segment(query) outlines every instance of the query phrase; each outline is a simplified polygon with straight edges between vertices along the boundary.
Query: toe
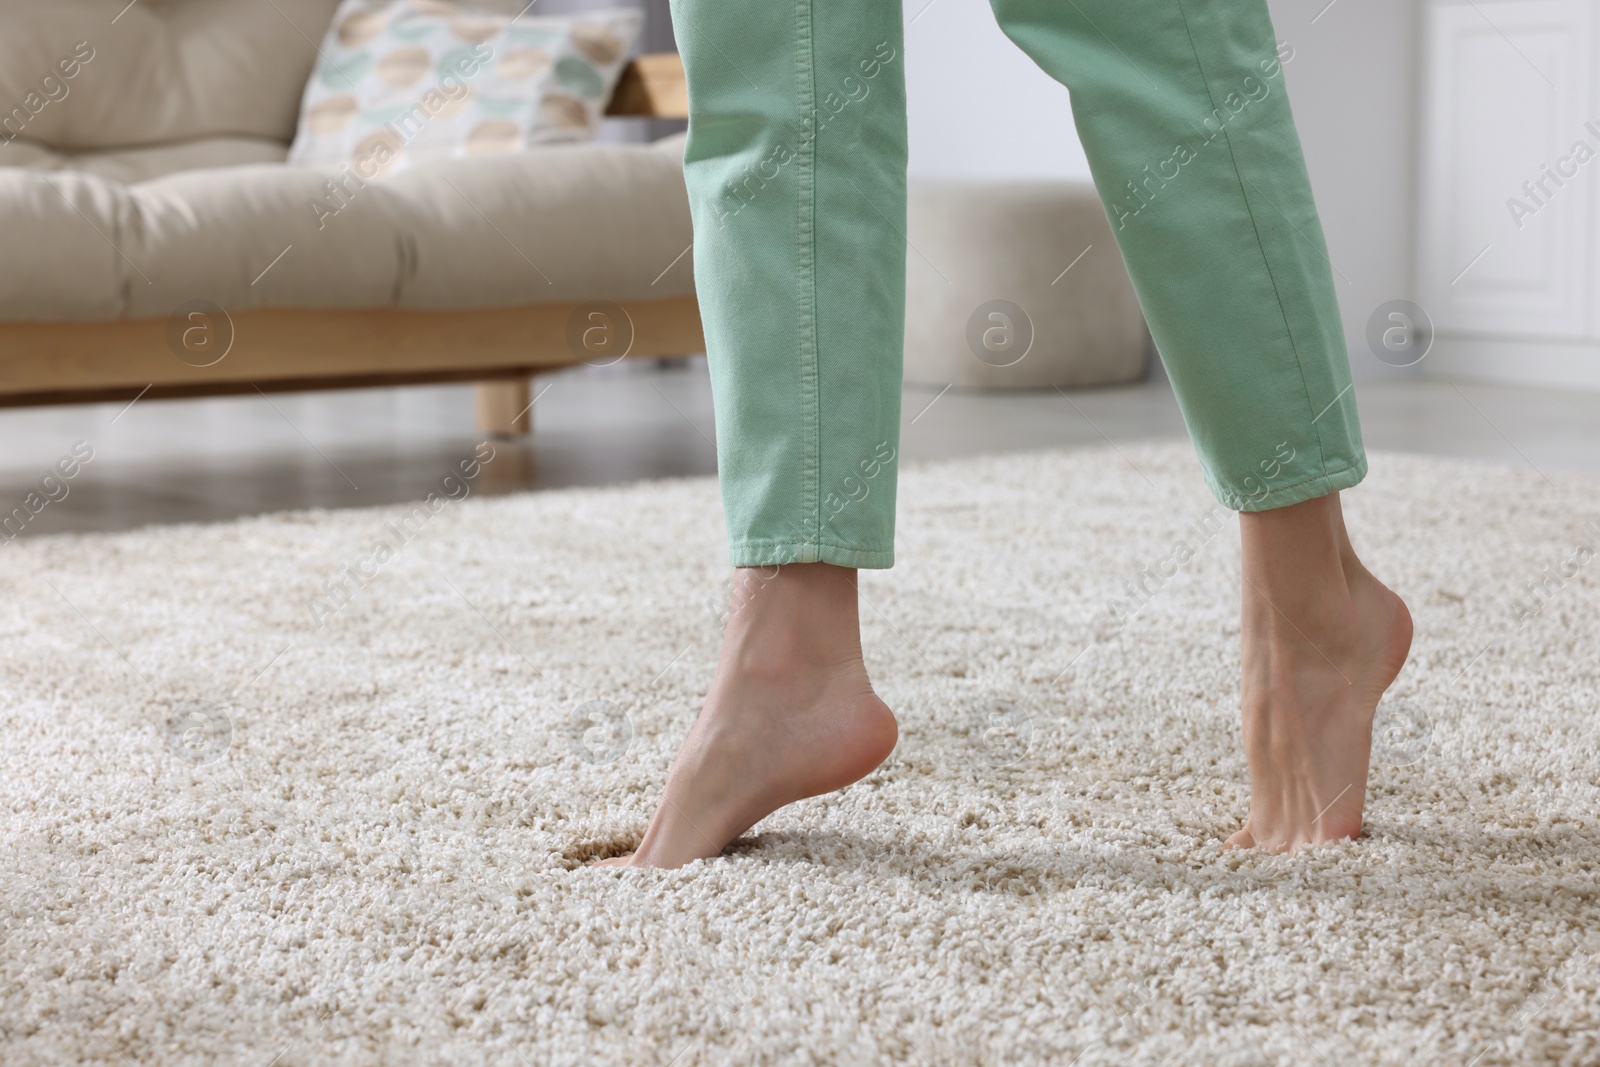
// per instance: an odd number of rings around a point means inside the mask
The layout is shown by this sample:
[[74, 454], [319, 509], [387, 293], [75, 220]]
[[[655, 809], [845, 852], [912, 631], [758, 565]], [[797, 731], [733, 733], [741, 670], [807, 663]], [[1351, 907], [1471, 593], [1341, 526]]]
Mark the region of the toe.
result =
[[1223, 846], [1226, 849], [1249, 849], [1255, 847], [1255, 841], [1247, 827], [1238, 831], [1226, 839]]
[[592, 865], [595, 866], [604, 866], [608, 867], [617, 866], [630, 866], [634, 855], [630, 853], [625, 855], [602, 860]]

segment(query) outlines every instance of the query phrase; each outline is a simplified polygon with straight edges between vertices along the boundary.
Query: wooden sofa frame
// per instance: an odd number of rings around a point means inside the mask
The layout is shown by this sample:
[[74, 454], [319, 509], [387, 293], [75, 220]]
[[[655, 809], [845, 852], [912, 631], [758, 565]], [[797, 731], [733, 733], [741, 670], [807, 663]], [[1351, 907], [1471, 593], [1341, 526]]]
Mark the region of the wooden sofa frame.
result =
[[[168, 346], [167, 319], [143, 319], [98, 323], [0, 322], [0, 407], [130, 400], [136, 397], [178, 397], [347, 388], [455, 381], [476, 381], [478, 429], [502, 436], [531, 432], [530, 379], [536, 373], [582, 362], [567, 344], [568, 321], [580, 303], [455, 311], [382, 310], [257, 310], [232, 314], [232, 348], [215, 364], [199, 368], [176, 358]], [[607, 108], [608, 116], [687, 118], [687, 92], [680, 57], [669, 53], [638, 56], [627, 66]], [[629, 356], [677, 356], [704, 351], [696, 298], [689, 296], [623, 304], [635, 332]]]

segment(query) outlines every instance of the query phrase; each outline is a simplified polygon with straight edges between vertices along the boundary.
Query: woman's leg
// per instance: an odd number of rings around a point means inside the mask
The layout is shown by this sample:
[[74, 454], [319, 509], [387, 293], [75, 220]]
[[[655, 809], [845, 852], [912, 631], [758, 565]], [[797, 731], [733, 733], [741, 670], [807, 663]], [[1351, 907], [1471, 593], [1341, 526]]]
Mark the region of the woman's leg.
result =
[[895, 718], [871, 690], [860, 652], [855, 569], [892, 565], [904, 312], [906, 146], [901, 11], [899, 0], [794, 0], [790, 3], [673, 0], [673, 22], [687, 76], [691, 112], [684, 168], [695, 226], [695, 272], [716, 406], [719, 472], [736, 583], [715, 682], [671, 770], [661, 804], [632, 863], [669, 867], [714, 854], [776, 807], [854, 782], [886, 759], [896, 740]]
[[1337, 492], [1282, 508], [1241, 513], [1242, 579], [1241, 667], [1244, 740], [1253, 788], [1247, 826], [1229, 838], [1229, 845], [1280, 850], [1360, 835], [1373, 716], [1380, 697], [1402, 668], [1411, 642], [1411, 618], [1402, 600], [1374, 578], [1358, 560], [1345, 529]]
[[1409, 648], [1410, 623], [1403, 604], [1361, 567], [1345, 535], [1336, 492], [1362, 480], [1366, 468], [1330, 263], [1284, 86], [1283, 66], [1294, 50], [1276, 42], [1265, 0], [991, 0], [1003, 30], [1071, 93], [1074, 118], [1096, 182], [1214, 495], [1243, 514], [1243, 705], [1252, 783], [1250, 822], [1232, 842], [1280, 849], [1359, 833], [1373, 711]]

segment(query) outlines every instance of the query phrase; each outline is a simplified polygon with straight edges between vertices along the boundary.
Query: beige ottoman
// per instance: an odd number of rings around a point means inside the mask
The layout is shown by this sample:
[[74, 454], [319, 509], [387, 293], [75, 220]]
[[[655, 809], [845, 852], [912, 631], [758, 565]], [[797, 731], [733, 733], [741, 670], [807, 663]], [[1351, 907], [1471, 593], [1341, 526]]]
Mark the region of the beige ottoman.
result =
[[907, 313], [904, 380], [918, 385], [1005, 388], [1078, 387], [1129, 382], [1145, 375], [1150, 348], [1147, 328], [1101, 201], [1092, 185], [1080, 182], [989, 182], [911, 181], [908, 191]]

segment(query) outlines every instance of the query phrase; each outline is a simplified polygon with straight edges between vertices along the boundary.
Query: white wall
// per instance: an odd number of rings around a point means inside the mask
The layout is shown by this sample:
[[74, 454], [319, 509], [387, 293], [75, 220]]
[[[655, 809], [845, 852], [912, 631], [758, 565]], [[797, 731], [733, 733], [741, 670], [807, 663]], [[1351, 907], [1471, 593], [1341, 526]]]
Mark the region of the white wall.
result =
[[906, 68], [910, 149], [908, 171], [912, 178], [1089, 178], [1088, 166], [1073, 127], [1067, 90], [1041, 71], [999, 29], [987, 0], [905, 0]]
[[[1278, 37], [1296, 48], [1285, 75], [1326, 232], [1354, 368], [1359, 378], [1410, 374], [1382, 365], [1366, 347], [1366, 322], [1373, 309], [1392, 299], [1411, 298], [1419, 8], [1414, 0], [1268, 0]], [[911, 176], [980, 179], [1031, 178], [1089, 179], [1087, 164], [1072, 125], [1067, 91], [1038, 70], [998, 29], [986, 0], [905, 0]]]
[[1421, 375], [1423, 366], [1399, 371], [1378, 361], [1365, 342], [1368, 317], [1381, 305], [1395, 299], [1415, 299], [1414, 284], [1417, 144], [1420, 90], [1420, 5], [1414, 0], [1339, 0], [1328, 8], [1326, 0], [1268, 0], [1278, 36], [1296, 46], [1296, 59], [1286, 66], [1286, 80], [1329, 247], [1353, 367], [1358, 379]]

